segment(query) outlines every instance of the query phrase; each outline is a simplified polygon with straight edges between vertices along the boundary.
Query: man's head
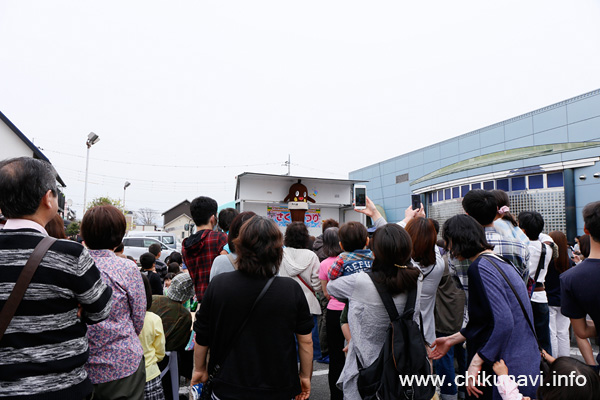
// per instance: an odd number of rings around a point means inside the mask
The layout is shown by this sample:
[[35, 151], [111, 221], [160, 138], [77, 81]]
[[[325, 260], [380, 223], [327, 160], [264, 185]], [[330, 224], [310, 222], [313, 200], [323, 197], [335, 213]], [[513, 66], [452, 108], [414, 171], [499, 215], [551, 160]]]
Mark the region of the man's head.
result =
[[213, 227], [217, 224], [217, 220], [216, 216], [218, 208], [217, 202], [211, 198], [203, 196], [200, 196], [193, 200], [191, 204], [190, 209], [194, 222], [197, 226], [201, 226], [206, 225], [210, 223]]
[[56, 171], [48, 162], [28, 157], [22, 157], [0, 161], [0, 208], [7, 219], [31, 216], [40, 211], [44, 227], [54, 216], [58, 210], [58, 204], [56, 180]]
[[192, 280], [188, 273], [179, 273], [171, 280], [171, 284], [167, 293], [167, 297], [172, 300], [176, 302], [184, 302], [190, 299], [194, 296], [194, 288]]
[[343, 224], [338, 232], [342, 249], [347, 252], [351, 252], [363, 249], [368, 245], [368, 234], [367, 230], [361, 223], [354, 221]]
[[600, 201], [586, 204], [583, 210], [584, 228], [585, 232], [588, 233], [595, 242], [600, 243]]
[[530, 240], [534, 241], [539, 239], [539, 236], [543, 229], [544, 225], [544, 220], [540, 213], [533, 211], [524, 211], [518, 214], [518, 222], [519, 226]]
[[158, 243], [154, 243], [150, 245], [148, 249], [148, 252], [154, 255], [157, 260], [160, 256], [161, 252], [161, 245]]
[[143, 270], [150, 270], [154, 267], [156, 260], [155, 256], [151, 253], [150, 252], [146, 252], [141, 255], [139, 259], [140, 264]]
[[498, 206], [497, 200], [491, 192], [479, 189], [475, 189], [468, 192], [463, 198], [462, 205], [465, 212], [476, 220], [480, 225], [485, 226], [492, 224], [497, 214]]
[[236, 209], [232, 208], [226, 208], [221, 210], [218, 216], [218, 224], [223, 232], [229, 232], [231, 224], [233, 220], [239, 213]]

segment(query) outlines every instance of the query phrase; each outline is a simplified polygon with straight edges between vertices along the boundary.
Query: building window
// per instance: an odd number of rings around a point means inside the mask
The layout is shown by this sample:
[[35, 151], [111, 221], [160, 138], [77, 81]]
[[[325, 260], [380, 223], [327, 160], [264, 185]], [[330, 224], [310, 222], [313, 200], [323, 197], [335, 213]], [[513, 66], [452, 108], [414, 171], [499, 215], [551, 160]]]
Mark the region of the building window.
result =
[[468, 193], [470, 188], [469, 185], [464, 185], [462, 186], [461, 187], [461, 197], [463, 197]]
[[404, 173], [406, 174], [403, 174], [396, 176], [396, 184], [402, 183], [407, 181], [409, 180], [409, 176], [408, 173]]
[[444, 200], [443, 191], [444, 190], [439, 190], [438, 193], [438, 201], [442, 201]]
[[444, 190], [444, 198], [447, 200], [451, 199], [451, 188], [450, 190], [449, 188]]
[[483, 183], [484, 190], [493, 190], [494, 188], [494, 181], [487, 181]]
[[512, 191], [515, 191], [526, 190], [525, 177], [517, 177], [511, 179], [512, 187]]
[[481, 189], [481, 184], [479, 183], [475, 183], [470, 186], [472, 186], [472, 190]]
[[551, 173], [547, 174], [547, 186], [548, 188], [557, 187], [563, 187], [564, 183], [563, 182], [563, 175], [562, 171], [557, 173]]
[[460, 192], [459, 187], [456, 187], [452, 188], [452, 197], [453, 199], [461, 197], [460, 196]]
[[432, 195], [432, 202], [437, 202], [437, 192], [433, 192]]
[[506, 192], [510, 191], [509, 190], [509, 180], [507, 179], [501, 179], [496, 181], [496, 187], [498, 190], [502, 190]]
[[529, 183], [529, 189], [540, 189], [544, 188], [543, 175], [534, 175], [528, 177]]

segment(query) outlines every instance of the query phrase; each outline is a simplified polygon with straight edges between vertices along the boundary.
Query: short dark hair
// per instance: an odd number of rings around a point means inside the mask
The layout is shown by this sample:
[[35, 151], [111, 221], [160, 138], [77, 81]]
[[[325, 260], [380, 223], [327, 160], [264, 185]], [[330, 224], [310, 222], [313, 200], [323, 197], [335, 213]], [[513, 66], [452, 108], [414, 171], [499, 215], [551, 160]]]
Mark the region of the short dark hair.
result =
[[260, 216], [255, 216], [242, 225], [238, 238], [234, 240], [237, 257], [238, 270], [251, 275], [269, 277], [276, 275], [279, 270], [283, 255], [283, 238], [279, 229], [273, 220]]
[[231, 224], [233, 220], [240, 212], [233, 208], [225, 208], [219, 212], [218, 217], [218, 225], [223, 232], [229, 232]]
[[115, 253], [119, 252], [123, 252], [124, 250], [124, 245], [122, 241], [114, 250]]
[[333, 227], [339, 227], [339, 222], [334, 219], [324, 219], [322, 223], [322, 232], [324, 233], [328, 228]]
[[436, 219], [430, 218], [427, 219], [429, 220], [433, 223], [436, 234], [436, 237], [440, 232], [440, 226], [439, 222]]
[[372, 267], [373, 274], [376, 281], [383, 283], [388, 289], [392, 295], [415, 289], [421, 272], [410, 263], [411, 257], [412, 241], [409, 234], [403, 228], [396, 224], [386, 224], [375, 231], [372, 245], [374, 256]]
[[339, 244], [339, 234], [338, 236], [339, 228], [337, 227], [330, 227], [324, 231], [323, 236], [323, 243], [322, 250], [323, 254], [327, 257], [337, 257], [342, 251], [342, 250]]
[[419, 263], [423, 267], [427, 267], [435, 264], [436, 260], [435, 246], [437, 239], [437, 234], [432, 220], [422, 217], [410, 219], [405, 228], [412, 240], [412, 259]]
[[173, 262], [177, 263], [182, 266], [183, 262], [181, 253], [174, 251], [165, 259], [166, 263], [169, 264]]
[[5, 218], [9, 219], [14, 218], [20, 218], [24, 216], [35, 214], [39, 207], [42, 199], [46, 194], [49, 189], [56, 198], [58, 192], [56, 183], [57, 173], [50, 163], [29, 157], [20, 157], [5, 160], [0, 162], [0, 208]]
[[145, 310], [149, 311], [151, 307], [152, 303], [152, 292], [150, 284], [149, 279], [144, 273], [140, 272], [144, 286], [146, 296], [147, 304], [147, 309]]
[[[544, 380], [539, 386], [535, 398], [547, 400], [561, 400], [566, 398], [570, 399], [587, 400], [597, 400], [600, 392], [600, 376], [591, 367], [576, 359], [568, 356], [559, 357], [551, 364], [549, 373], [545, 375]], [[563, 386], [554, 383], [557, 376], [572, 377], [575, 383], [579, 382], [578, 377], [582, 376], [586, 378], [582, 386], [575, 384]], [[571, 372], [575, 372], [573, 376]]]
[[235, 217], [231, 223], [229, 231], [228, 240], [229, 248], [231, 252], [235, 253], [235, 246], [234, 241], [239, 235], [240, 230], [243, 224], [257, 214], [251, 211], [246, 211], [239, 214]]
[[579, 237], [579, 248], [581, 255], [582, 255], [586, 258], [588, 258], [590, 254], [591, 249], [591, 245], [590, 242], [591, 238], [590, 235], [585, 234]]
[[150, 245], [148, 249], [148, 252], [152, 253], [153, 255], [157, 257], [161, 252], [162, 250], [162, 246], [158, 243], [154, 243]]
[[181, 272], [180, 264], [179, 264], [176, 262], [172, 262], [168, 264], [168, 273], [172, 273], [175, 274]]
[[518, 214], [518, 222], [519, 226], [530, 240], [534, 241], [539, 239], [539, 236], [543, 229], [544, 225], [544, 220], [540, 213], [533, 211], [523, 211]]
[[206, 225], [209, 221], [211, 216], [216, 216], [218, 208], [218, 204], [214, 199], [204, 196], [200, 196], [193, 200], [190, 206], [190, 211], [192, 215], [192, 218], [196, 226]]
[[459, 214], [446, 220], [443, 226], [443, 237], [449, 248], [450, 254], [454, 257], [461, 257], [467, 259], [473, 257], [485, 250], [491, 250], [494, 248], [487, 241], [483, 226], [470, 215]]
[[345, 223], [341, 226], [338, 233], [343, 250], [347, 252], [351, 252], [362, 249], [366, 246], [367, 242], [368, 234], [367, 229], [361, 223], [354, 221], [350, 221], [352, 222]]
[[589, 233], [592, 239], [596, 242], [600, 242], [600, 201], [596, 201], [598, 202], [593, 202], [586, 205], [583, 210], [584, 227]]
[[288, 225], [285, 232], [284, 242], [284, 246], [299, 249], [303, 249], [307, 248], [309, 240], [309, 235], [308, 230], [306, 226], [303, 222], [293, 222]]
[[126, 230], [126, 220], [122, 212], [112, 205], [94, 206], [86, 212], [81, 222], [80, 233], [87, 247], [94, 250], [107, 249], [113, 250], [121, 243]]
[[476, 220], [480, 224], [484, 226], [492, 224], [497, 214], [498, 208], [497, 200], [491, 192], [480, 189], [476, 189], [468, 192], [463, 198], [462, 205], [465, 212]]
[[139, 258], [139, 261], [142, 268], [146, 270], [152, 268], [156, 261], [156, 260], [155, 256], [151, 253], [149, 252], [145, 252], [147, 253], [143, 253]]
[[172, 280], [177, 274], [175, 273], [169, 272], [165, 275], [164, 280]]

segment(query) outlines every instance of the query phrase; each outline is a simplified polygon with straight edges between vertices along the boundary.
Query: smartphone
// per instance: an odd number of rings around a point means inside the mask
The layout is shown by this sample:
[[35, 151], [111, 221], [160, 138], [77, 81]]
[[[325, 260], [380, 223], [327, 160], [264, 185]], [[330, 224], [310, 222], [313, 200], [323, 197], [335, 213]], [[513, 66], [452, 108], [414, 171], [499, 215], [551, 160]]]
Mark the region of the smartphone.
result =
[[366, 209], [366, 186], [364, 185], [354, 185], [354, 199], [355, 209]]
[[421, 202], [420, 195], [413, 194], [411, 197], [412, 201], [412, 209], [415, 210], [419, 209], [421, 206]]

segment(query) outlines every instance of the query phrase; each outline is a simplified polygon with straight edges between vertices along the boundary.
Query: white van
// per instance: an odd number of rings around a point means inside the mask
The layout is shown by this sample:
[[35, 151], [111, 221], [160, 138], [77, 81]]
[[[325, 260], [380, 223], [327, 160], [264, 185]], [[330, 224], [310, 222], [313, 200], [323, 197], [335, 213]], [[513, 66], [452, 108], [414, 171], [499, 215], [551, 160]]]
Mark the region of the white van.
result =
[[175, 235], [171, 233], [162, 231], [130, 231], [127, 235], [127, 237], [148, 237], [153, 238], [161, 242], [173, 250], [177, 250], [177, 241]]

